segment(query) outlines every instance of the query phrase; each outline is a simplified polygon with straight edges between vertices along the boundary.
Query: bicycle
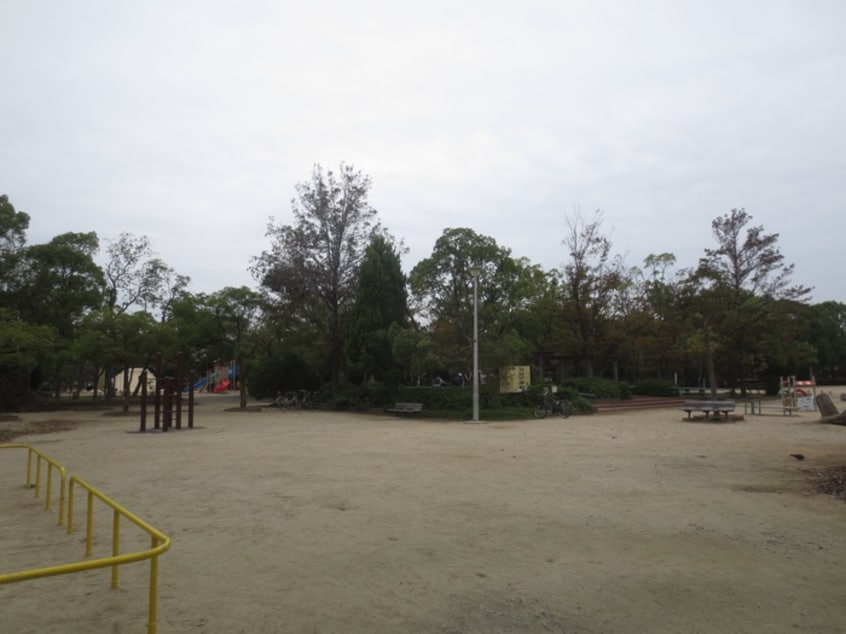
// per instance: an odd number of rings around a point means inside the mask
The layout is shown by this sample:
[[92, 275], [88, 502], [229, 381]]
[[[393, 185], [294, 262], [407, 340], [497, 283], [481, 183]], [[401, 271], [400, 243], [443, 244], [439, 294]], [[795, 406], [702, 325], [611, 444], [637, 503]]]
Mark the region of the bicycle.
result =
[[313, 407], [313, 394], [306, 390], [302, 389], [298, 391], [290, 391], [279, 395], [274, 401], [273, 405], [281, 409], [300, 409]]
[[568, 418], [572, 412], [572, 406], [569, 401], [557, 397], [551, 402], [546, 399], [542, 400], [534, 410], [534, 414], [535, 418], [544, 418], [548, 415], [558, 415], [564, 418]]
[[279, 394], [274, 401], [274, 406], [275, 406], [281, 409], [296, 409], [299, 405], [299, 401], [297, 393], [292, 391], [290, 391], [283, 394]]

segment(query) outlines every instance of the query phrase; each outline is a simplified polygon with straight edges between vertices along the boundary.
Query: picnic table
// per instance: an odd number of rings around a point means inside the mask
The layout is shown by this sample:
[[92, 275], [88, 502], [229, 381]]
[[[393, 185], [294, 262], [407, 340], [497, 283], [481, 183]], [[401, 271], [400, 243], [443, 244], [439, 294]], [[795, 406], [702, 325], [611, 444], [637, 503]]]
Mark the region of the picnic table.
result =
[[727, 400], [689, 400], [684, 403], [682, 410], [687, 412], [689, 420], [693, 412], [701, 412], [705, 414], [706, 420], [712, 413], [719, 418], [721, 414], [727, 419], [729, 415], [735, 411], [735, 401]]

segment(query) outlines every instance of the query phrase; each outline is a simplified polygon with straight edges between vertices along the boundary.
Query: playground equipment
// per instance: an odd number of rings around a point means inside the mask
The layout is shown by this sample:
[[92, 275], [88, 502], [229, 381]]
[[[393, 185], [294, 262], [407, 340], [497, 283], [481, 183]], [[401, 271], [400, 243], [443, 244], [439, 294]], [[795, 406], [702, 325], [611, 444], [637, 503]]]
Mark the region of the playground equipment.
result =
[[806, 411], [813, 411], [816, 407], [815, 401], [816, 393], [815, 379], [812, 373], [810, 380], [797, 380], [795, 376], [780, 377], [780, 393], [782, 397], [782, 403], [784, 407]]
[[[237, 387], [237, 382], [239, 378], [239, 366], [233, 361], [226, 362], [216, 361], [214, 365], [214, 369], [205, 376], [193, 383], [193, 387], [195, 391], [205, 391], [215, 393], [222, 393]], [[190, 386], [187, 385], [183, 386], [183, 392], [188, 392]]]
[[816, 386], [814, 376], [812, 372], [810, 380], [797, 380], [794, 375], [784, 377], [780, 377], [780, 389], [779, 393], [781, 401], [780, 405], [763, 405], [761, 400], [754, 400], [744, 404], [745, 413], [761, 415], [767, 410], [781, 410], [783, 415], [792, 416], [793, 410], [804, 411], [814, 411], [816, 407]]
[[[177, 430], [182, 430], [183, 371], [184, 357], [183, 353], [177, 354], [175, 377], [163, 377], [163, 357], [160, 352], [156, 357], [156, 376], [153, 400], [154, 412], [154, 430], [169, 431], [174, 425]], [[187, 424], [188, 429], [193, 429], [195, 376], [190, 372], [187, 379], [187, 388], [188, 393], [187, 406], [188, 419]], [[149, 398], [146, 380], [141, 380], [140, 432], [147, 432], [147, 410]]]

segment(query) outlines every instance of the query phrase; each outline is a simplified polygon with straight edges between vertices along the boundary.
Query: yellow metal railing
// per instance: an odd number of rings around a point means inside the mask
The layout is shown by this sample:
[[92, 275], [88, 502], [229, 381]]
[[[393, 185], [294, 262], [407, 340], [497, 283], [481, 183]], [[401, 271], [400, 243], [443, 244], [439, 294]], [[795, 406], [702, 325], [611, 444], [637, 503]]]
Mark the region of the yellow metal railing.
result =
[[[47, 474], [45, 498], [45, 509], [50, 509], [52, 497], [53, 470], [58, 471], [60, 477], [58, 519], [57, 523], [61, 526], [64, 522], [66, 483], [66, 472], [64, 468], [35, 448], [25, 444], [0, 444], [0, 448], [23, 448], [28, 450], [26, 481], [26, 488], [34, 488], [34, 497], [40, 497], [42, 462], [47, 464]], [[34, 482], [32, 476], [33, 456], [36, 455], [35, 476]]]
[[[104, 494], [79, 478], [72, 476], [67, 485], [68, 534], [73, 533], [74, 486], [78, 485], [87, 491], [86, 532], [86, 557], [91, 557], [93, 550], [93, 511], [95, 498], [100, 500], [112, 509], [112, 555], [107, 557], [36, 569], [4, 574], [0, 574], [0, 585], [32, 579], [78, 572], [98, 568], [111, 567], [111, 587], [117, 589], [119, 580], [119, 565], [150, 559], [149, 605], [147, 629], [148, 634], [157, 634], [158, 556], [170, 548], [171, 540], [165, 535], [113, 501]], [[121, 515], [151, 536], [151, 549], [132, 553], [120, 554], [120, 520]], [[62, 525], [65, 484], [65, 469], [28, 445], [18, 444], [5, 444], [1, 448], [26, 448], [30, 450], [27, 469], [27, 487], [31, 486], [31, 458], [34, 453], [39, 459], [35, 485], [37, 497], [41, 458], [47, 460], [48, 464], [59, 469], [61, 474], [60, 517], [59, 524]], [[48, 468], [48, 492], [50, 488], [50, 468]], [[47, 505], [49, 509], [49, 492]]]

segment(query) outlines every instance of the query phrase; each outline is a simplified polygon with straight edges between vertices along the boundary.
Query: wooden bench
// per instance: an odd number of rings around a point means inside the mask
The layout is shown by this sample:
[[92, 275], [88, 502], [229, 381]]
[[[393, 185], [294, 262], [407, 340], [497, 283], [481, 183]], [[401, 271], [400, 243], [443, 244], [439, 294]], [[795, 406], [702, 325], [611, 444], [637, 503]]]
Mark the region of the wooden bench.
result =
[[689, 420], [693, 412], [703, 412], [708, 419], [711, 413], [718, 417], [722, 414], [728, 419], [729, 414], [735, 412], [735, 401], [729, 401], [691, 400], [684, 403], [682, 410], [687, 412]]
[[423, 408], [423, 403], [397, 402], [391, 408], [386, 408], [385, 412], [401, 415], [412, 415], [421, 413]]

